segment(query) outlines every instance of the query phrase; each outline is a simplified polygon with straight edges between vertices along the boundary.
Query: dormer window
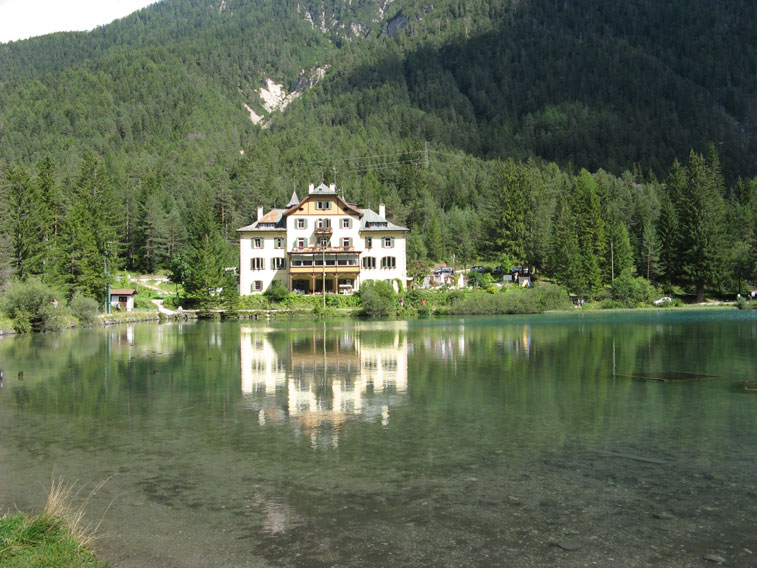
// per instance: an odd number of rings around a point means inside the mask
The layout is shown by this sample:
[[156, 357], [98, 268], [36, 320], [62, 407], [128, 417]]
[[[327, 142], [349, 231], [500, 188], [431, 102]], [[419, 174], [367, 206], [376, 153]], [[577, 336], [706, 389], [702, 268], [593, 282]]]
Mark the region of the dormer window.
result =
[[329, 201], [316, 201], [316, 209], [319, 210], [329, 210], [331, 207], [331, 202]]

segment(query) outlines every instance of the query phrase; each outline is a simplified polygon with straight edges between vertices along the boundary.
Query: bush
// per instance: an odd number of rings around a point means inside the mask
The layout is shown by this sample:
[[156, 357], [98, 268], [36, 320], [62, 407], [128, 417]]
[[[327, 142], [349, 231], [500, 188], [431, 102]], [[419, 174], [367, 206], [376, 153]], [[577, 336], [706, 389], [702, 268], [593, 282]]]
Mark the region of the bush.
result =
[[271, 284], [268, 288], [263, 294], [272, 302], [278, 303], [285, 300], [289, 297], [290, 293], [287, 287], [284, 283], [279, 280], [273, 280]]
[[475, 289], [476, 288], [487, 288], [489, 284], [491, 284], [493, 280], [491, 274], [486, 273], [482, 273], [474, 271], [469, 271], [467, 277], [468, 275], [468, 285]]
[[619, 307], [635, 307], [641, 304], [647, 304], [651, 302], [657, 294], [655, 288], [645, 279], [641, 277], [634, 278], [630, 273], [626, 271], [614, 280], [611, 289], [612, 298], [623, 305]]
[[384, 317], [396, 314], [397, 310], [397, 297], [391, 282], [385, 281], [367, 281], [361, 285], [359, 292], [360, 298], [362, 305], [362, 313], [371, 317]]
[[564, 289], [556, 285], [544, 283], [530, 288], [513, 288], [502, 294], [492, 294], [482, 291], [477, 291], [453, 304], [449, 311], [454, 314], [530, 314], [541, 313], [548, 310], [566, 309], [571, 306], [568, 294]]
[[56, 331], [64, 327], [64, 318], [62, 312], [62, 308], [58, 303], [57, 298], [62, 297], [59, 291], [43, 283], [39, 279], [30, 278], [29, 280], [12, 282], [7, 288], [0, 304], [0, 308], [13, 322], [14, 328], [19, 334], [31, 331]]
[[99, 307], [98, 303], [95, 299], [76, 293], [69, 303], [69, 307], [72, 313], [79, 321], [82, 325], [91, 325], [96, 319], [99, 313]]

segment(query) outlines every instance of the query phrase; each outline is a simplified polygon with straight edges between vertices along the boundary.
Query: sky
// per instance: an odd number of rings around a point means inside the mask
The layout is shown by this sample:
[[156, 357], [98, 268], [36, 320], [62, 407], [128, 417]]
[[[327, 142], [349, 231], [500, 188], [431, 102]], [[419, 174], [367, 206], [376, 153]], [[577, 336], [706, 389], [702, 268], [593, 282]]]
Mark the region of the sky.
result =
[[158, 0], [0, 0], [0, 43], [37, 36], [59, 31], [85, 31], [121, 18], [157, 1]]

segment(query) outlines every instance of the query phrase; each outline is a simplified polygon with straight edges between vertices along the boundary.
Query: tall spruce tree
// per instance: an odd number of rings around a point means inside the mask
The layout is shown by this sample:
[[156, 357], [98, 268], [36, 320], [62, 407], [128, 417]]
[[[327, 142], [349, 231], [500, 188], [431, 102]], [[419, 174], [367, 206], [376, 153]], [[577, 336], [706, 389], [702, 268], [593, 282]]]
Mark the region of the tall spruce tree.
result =
[[183, 282], [186, 293], [190, 296], [195, 298], [201, 306], [206, 306], [212, 303], [218, 289], [224, 287], [225, 275], [224, 269], [229, 265], [229, 250], [226, 246], [212, 206], [212, 196], [204, 193], [198, 196], [195, 206], [192, 211], [193, 219], [190, 225], [190, 241], [186, 255], [186, 269], [183, 275]]
[[38, 273], [44, 277], [51, 274], [54, 270], [54, 256], [57, 249], [57, 239], [64, 213], [60, 185], [57, 178], [55, 165], [49, 157], [45, 157], [38, 165], [35, 187], [35, 197], [38, 209], [39, 237], [40, 248], [35, 260]]
[[584, 292], [593, 296], [599, 295], [602, 289], [602, 277], [600, 265], [604, 262], [605, 240], [605, 228], [601, 213], [601, 206], [597, 190], [597, 184], [589, 172], [584, 169], [574, 178], [570, 199], [571, 210], [574, 216], [577, 237], [581, 258], [582, 282], [585, 288]]
[[38, 252], [39, 246], [38, 236], [39, 228], [38, 212], [31, 179], [29, 173], [23, 165], [18, 165], [9, 168], [5, 173], [3, 192], [4, 209], [3, 213], [5, 229], [9, 236], [9, 258], [11, 267], [18, 278], [23, 279], [31, 273], [33, 260]]
[[105, 165], [96, 155], [88, 154], [84, 159], [74, 183], [72, 199], [61, 228], [56, 262], [58, 279], [71, 291], [78, 291], [104, 300], [107, 285], [112, 279], [112, 274], [124, 263], [119, 254], [123, 229], [123, 204], [119, 201], [117, 191]]
[[704, 302], [704, 291], [706, 285], [717, 285], [724, 272], [724, 256], [725, 250], [724, 229], [725, 213], [723, 196], [724, 186], [717, 157], [713, 152], [709, 160], [692, 151], [682, 175], [671, 176], [669, 184], [677, 214], [678, 224], [675, 243], [680, 265], [679, 280], [694, 287], [697, 302]]
[[495, 166], [496, 170], [495, 177], [498, 188], [498, 198], [496, 224], [494, 230], [494, 242], [498, 250], [506, 254], [520, 264], [527, 261], [527, 257], [529, 230], [532, 213], [529, 202], [532, 191], [528, 169], [525, 165], [516, 163], [513, 159], [509, 159], [503, 163], [499, 163]]
[[662, 246], [653, 223], [650, 220], [644, 223], [641, 240], [641, 253], [643, 264], [640, 270], [643, 268], [644, 274], [647, 280], [651, 280], [658, 272], [658, 268]]
[[559, 201], [553, 223], [553, 228], [550, 247], [549, 263], [551, 267], [551, 272], [560, 284], [566, 286], [569, 290], [581, 293], [585, 287], [585, 283], [583, 279], [582, 258], [576, 231], [575, 221], [567, 201], [564, 197]]

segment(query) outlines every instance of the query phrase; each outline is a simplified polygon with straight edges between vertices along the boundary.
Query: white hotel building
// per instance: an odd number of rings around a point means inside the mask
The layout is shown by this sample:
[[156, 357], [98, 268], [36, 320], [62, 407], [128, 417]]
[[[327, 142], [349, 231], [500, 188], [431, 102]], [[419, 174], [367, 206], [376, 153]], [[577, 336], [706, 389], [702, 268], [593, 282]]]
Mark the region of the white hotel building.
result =
[[341, 198], [333, 184], [329, 186], [322, 184], [316, 187], [311, 183], [308, 195], [300, 202], [295, 192], [285, 209], [275, 209], [263, 214], [263, 207], [258, 207], [257, 222], [237, 230], [240, 238], [240, 295], [263, 293], [274, 280], [280, 280], [291, 291], [300, 291], [304, 293], [321, 293], [325, 286], [326, 292], [350, 293], [359, 289], [361, 283], [370, 280], [398, 280], [404, 288], [406, 284], [406, 229], [386, 220], [384, 204], [380, 204], [378, 213], [368, 209], [360, 209]]

